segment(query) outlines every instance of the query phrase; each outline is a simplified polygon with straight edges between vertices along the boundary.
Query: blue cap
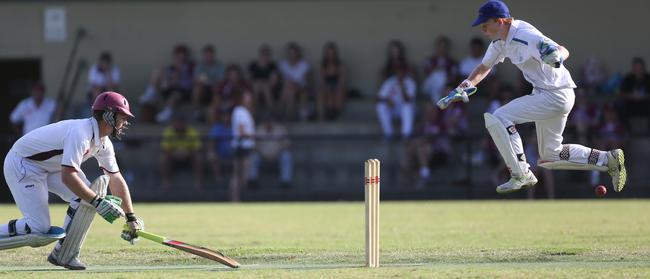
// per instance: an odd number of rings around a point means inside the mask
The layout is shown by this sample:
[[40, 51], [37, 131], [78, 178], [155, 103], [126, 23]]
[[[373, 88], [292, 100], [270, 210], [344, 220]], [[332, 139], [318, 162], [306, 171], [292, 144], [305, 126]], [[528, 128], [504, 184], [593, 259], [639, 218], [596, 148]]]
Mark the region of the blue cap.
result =
[[509, 10], [505, 3], [501, 1], [495, 0], [489, 0], [480, 7], [479, 12], [477, 19], [473, 22], [472, 27], [479, 25], [492, 18], [509, 18], [510, 16]]

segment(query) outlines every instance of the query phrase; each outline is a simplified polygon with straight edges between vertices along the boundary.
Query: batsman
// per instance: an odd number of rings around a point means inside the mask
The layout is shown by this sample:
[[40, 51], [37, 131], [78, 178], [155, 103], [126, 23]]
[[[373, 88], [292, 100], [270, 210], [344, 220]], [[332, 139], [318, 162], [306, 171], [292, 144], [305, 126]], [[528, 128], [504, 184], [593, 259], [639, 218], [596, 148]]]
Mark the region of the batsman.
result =
[[[74, 270], [82, 270], [87, 267], [79, 260], [79, 253], [95, 214], [99, 214], [102, 218], [111, 223], [121, 217], [125, 217], [127, 225], [120, 236], [133, 244], [137, 239], [137, 231], [143, 229], [144, 223], [135, 215], [131, 200], [129, 189], [118, 167], [111, 139], [121, 139], [129, 125], [128, 119], [134, 117], [124, 96], [115, 92], [104, 92], [97, 96], [92, 106], [93, 117], [85, 119], [65, 120], [38, 128], [25, 135], [15, 142], [4, 159], [4, 175], [15, 202], [24, 217], [0, 225], [0, 250], [26, 246], [39, 247], [58, 241], [47, 259], [52, 264]], [[70, 203], [64, 221], [64, 228], [51, 226], [50, 214], [48, 206], [48, 191], [53, 193]], [[91, 157], [95, 158], [104, 174], [91, 183], [80, 168], [81, 164]], [[114, 196], [107, 195], [108, 188]]]
[[478, 16], [471, 26], [480, 26], [481, 31], [492, 41], [481, 62], [458, 87], [437, 103], [442, 110], [455, 101], [468, 102], [475, 86], [485, 78], [493, 67], [507, 58], [522, 71], [524, 78], [533, 85], [532, 93], [515, 99], [496, 110], [493, 114], [484, 113], [485, 123], [488, 131], [511, 173], [510, 180], [496, 188], [497, 193], [509, 193], [534, 186], [538, 181], [526, 160], [521, 138], [515, 126], [522, 123], [535, 122], [538, 143], [539, 166], [549, 169], [607, 171], [612, 178], [614, 191], [619, 192], [624, 188], [626, 181], [626, 171], [624, 163], [624, 152], [620, 149], [602, 151], [577, 144], [563, 144], [563, 131], [575, 100], [574, 90], [576, 86], [569, 72], [562, 63], [569, 57], [569, 51], [544, 35], [532, 25], [522, 20], [513, 19], [506, 4], [500, 1], [490, 0], [480, 7]]

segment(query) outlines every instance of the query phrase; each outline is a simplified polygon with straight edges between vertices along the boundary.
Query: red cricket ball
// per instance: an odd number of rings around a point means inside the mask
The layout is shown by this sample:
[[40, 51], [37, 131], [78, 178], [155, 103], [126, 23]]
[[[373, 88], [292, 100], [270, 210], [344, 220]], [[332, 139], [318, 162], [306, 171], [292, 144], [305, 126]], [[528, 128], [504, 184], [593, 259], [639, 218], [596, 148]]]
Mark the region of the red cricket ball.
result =
[[594, 193], [595, 191], [596, 196], [601, 197], [601, 198], [605, 196], [607, 192], [607, 188], [606, 187], [602, 185], [599, 185], [594, 188]]

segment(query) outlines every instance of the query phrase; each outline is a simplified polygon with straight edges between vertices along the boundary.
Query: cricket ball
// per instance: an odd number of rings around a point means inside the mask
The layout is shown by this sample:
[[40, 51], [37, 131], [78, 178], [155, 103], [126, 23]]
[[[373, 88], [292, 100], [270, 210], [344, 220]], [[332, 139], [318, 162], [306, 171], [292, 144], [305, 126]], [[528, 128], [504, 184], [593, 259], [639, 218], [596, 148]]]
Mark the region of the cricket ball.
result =
[[599, 185], [594, 188], [595, 195], [601, 198], [605, 196], [607, 192], [607, 188], [606, 187], [602, 185]]

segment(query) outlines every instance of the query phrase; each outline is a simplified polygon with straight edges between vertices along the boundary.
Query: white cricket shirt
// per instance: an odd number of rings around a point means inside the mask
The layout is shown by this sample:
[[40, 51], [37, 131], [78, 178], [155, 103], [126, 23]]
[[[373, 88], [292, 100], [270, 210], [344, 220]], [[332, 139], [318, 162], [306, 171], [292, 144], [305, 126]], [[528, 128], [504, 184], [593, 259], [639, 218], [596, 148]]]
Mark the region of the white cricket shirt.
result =
[[[253, 137], [255, 132], [255, 125], [254, 120], [251, 114], [248, 109], [242, 106], [238, 106], [234, 108], [231, 119], [231, 124], [233, 135], [232, 146], [236, 148], [238, 147], [245, 148], [249, 149], [254, 148], [255, 144]], [[240, 133], [239, 128], [242, 124], [244, 131], [249, 137], [245, 138], [241, 138], [242, 135]]]
[[61, 172], [62, 165], [65, 166], [74, 167], [77, 171], [81, 171], [80, 165], [91, 157], [95, 157], [98, 162], [100, 168], [112, 173], [119, 172], [112, 143], [108, 137], [99, 138], [99, 129], [97, 121], [93, 118], [66, 120], [47, 125], [36, 129], [25, 135], [15, 142], [10, 152], [14, 152], [19, 156], [31, 161], [31, 163], [42, 168], [48, 172]]
[[507, 37], [505, 41], [499, 39], [494, 41], [490, 44], [481, 63], [490, 68], [499, 63], [503, 62], [506, 57], [510, 59], [512, 63], [522, 71], [525, 79], [533, 85], [533, 87], [548, 90], [552, 90], [568, 88], [575, 88], [576, 86], [568, 70], [562, 65], [558, 69], [542, 62], [537, 44], [541, 41], [547, 40], [555, 44], [557, 44], [545, 36], [531, 24], [521, 20], [513, 20]]
[[[393, 76], [384, 81], [380, 89], [379, 94], [379, 98], [384, 99], [391, 100], [395, 104], [399, 104], [406, 103], [403, 98], [402, 93], [402, 89], [399, 83], [399, 77]], [[412, 78], [408, 77], [404, 77], [403, 83], [406, 95], [410, 97], [410, 102], [414, 101], [414, 99], [416, 92], [416, 83]]]

